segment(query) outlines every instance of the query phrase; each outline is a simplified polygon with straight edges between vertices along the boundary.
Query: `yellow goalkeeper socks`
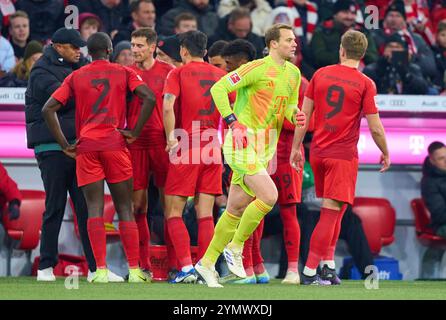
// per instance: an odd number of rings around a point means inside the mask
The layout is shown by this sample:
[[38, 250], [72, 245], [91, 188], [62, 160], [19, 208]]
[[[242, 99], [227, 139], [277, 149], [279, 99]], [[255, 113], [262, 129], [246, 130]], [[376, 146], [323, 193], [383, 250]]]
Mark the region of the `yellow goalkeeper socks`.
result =
[[233, 237], [238, 225], [240, 221], [240, 217], [235, 216], [231, 214], [226, 210], [225, 210], [218, 221], [215, 227], [214, 235], [203, 257], [202, 263], [215, 265], [218, 258], [223, 251], [224, 247], [230, 242]]
[[240, 223], [234, 235], [231, 245], [234, 245], [238, 247], [242, 247], [245, 241], [250, 237], [266, 214], [272, 210], [272, 207], [266, 204], [262, 201], [260, 199], [256, 199], [249, 204], [245, 210], [241, 218]]

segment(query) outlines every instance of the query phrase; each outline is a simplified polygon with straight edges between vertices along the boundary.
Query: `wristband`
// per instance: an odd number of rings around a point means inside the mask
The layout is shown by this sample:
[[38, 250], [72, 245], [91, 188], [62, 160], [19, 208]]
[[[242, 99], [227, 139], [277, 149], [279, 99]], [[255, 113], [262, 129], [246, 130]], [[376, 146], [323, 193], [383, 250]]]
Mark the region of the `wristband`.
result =
[[236, 117], [233, 113], [228, 116], [224, 118], [224, 119], [228, 126], [230, 126], [233, 122], [237, 121], [237, 118]]

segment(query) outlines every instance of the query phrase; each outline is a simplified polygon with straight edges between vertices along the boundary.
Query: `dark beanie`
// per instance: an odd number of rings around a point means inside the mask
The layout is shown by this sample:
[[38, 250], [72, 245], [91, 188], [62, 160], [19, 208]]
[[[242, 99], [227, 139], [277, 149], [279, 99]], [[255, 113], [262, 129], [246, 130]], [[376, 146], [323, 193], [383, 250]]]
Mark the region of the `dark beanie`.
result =
[[403, 1], [399, 0], [395, 0], [389, 5], [386, 11], [385, 16], [391, 11], [395, 11], [400, 13], [403, 17], [405, 20], [406, 18], [405, 5]]
[[334, 15], [341, 11], [347, 11], [356, 12], [356, 10], [357, 10], [355, 1], [351, 0], [337, 0], [333, 7], [333, 15]]
[[112, 62], [115, 62], [122, 50], [131, 50], [131, 44], [129, 41], [123, 40], [124, 41], [120, 41], [114, 48], [112, 56]]
[[179, 51], [180, 53], [180, 43], [177, 36], [175, 35], [173, 36], [165, 37], [160, 39], [157, 44], [158, 48], [171, 58], [176, 61], [178, 62], [182, 62], [182, 60]]
[[391, 35], [387, 36], [385, 39], [385, 46], [390, 43], [398, 43], [402, 45], [403, 47], [407, 49], [408, 48], [408, 44], [404, 37], [400, 34], [397, 32], [396, 32]]
[[41, 43], [35, 40], [31, 40], [27, 45], [24, 52], [24, 56], [23, 58], [25, 62], [28, 58], [29, 58], [36, 53], [42, 53], [43, 51], [43, 47]]

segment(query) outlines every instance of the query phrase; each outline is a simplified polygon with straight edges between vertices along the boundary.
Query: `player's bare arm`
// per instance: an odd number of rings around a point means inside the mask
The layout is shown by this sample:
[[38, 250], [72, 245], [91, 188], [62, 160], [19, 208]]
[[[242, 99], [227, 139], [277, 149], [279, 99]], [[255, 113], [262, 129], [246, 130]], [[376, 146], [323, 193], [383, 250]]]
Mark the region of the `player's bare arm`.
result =
[[381, 151], [381, 155], [380, 162], [382, 165], [380, 172], [383, 172], [388, 170], [391, 164], [385, 134], [384, 128], [381, 121], [378, 113], [373, 114], [369, 114], [365, 116], [367, 120], [369, 129], [373, 139], [375, 143]]
[[146, 85], [141, 85], [134, 89], [134, 94], [139, 97], [142, 101], [142, 106], [140, 114], [137, 122], [135, 126], [132, 130], [119, 130], [123, 135], [126, 139], [128, 143], [134, 142], [141, 132], [144, 125], [152, 113], [156, 103], [156, 99], [153, 91], [149, 89]]
[[42, 110], [42, 114], [48, 126], [50, 131], [55, 138], [58, 143], [61, 147], [64, 153], [68, 156], [75, 158], [76, 154], [75, 151], [75, 145], [70, 145], [62, 131], [56, 112], [62, 107], [61, 103], [52, 97], [50, 97], [44, 106]]
[[[304, 121], [304, 126], [297, 126], [294, 132], [293, 144], [290, 156], [290, 163], [292, 167], [298, 171], [302, 170], [304, 165], [304, 160], [302, 154], [300, 150], [300, 145], [301, 145], [309, 125], [309, 121]], [[303, 101], [302, 112], [300, 113], [304, 114], [305, 119], [311, 119], [312, 114], [314, 109], [314, 101], [306, 96]], [[297, 112], [296, 117], [300, 114]], [[296, 118], [297, 124], [299, 123]]]
[[175, 119], [174, 106], [176, 99], [176, 95], [169, 93], [165, 93], [163, 101], [163, 122], [165, 130], [166, 138], [167, 142], [166, 151], [171, 152], [178, 144], [178, 140], [174, 137]]

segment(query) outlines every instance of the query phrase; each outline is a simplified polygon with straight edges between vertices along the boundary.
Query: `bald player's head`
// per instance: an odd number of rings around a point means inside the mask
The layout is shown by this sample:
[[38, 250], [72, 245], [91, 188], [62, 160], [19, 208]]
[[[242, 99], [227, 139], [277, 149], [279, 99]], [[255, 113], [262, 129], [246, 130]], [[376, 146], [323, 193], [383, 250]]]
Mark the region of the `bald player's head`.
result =
[[106, 33], [102, 32], [97, 32], [90, 36], [87, 41], [88, 52], [92, 56], [93, 60], [109, 58], [107, 57], [111, 54], [113, 50], [112, 46], [112, 42], [110, 38]]

